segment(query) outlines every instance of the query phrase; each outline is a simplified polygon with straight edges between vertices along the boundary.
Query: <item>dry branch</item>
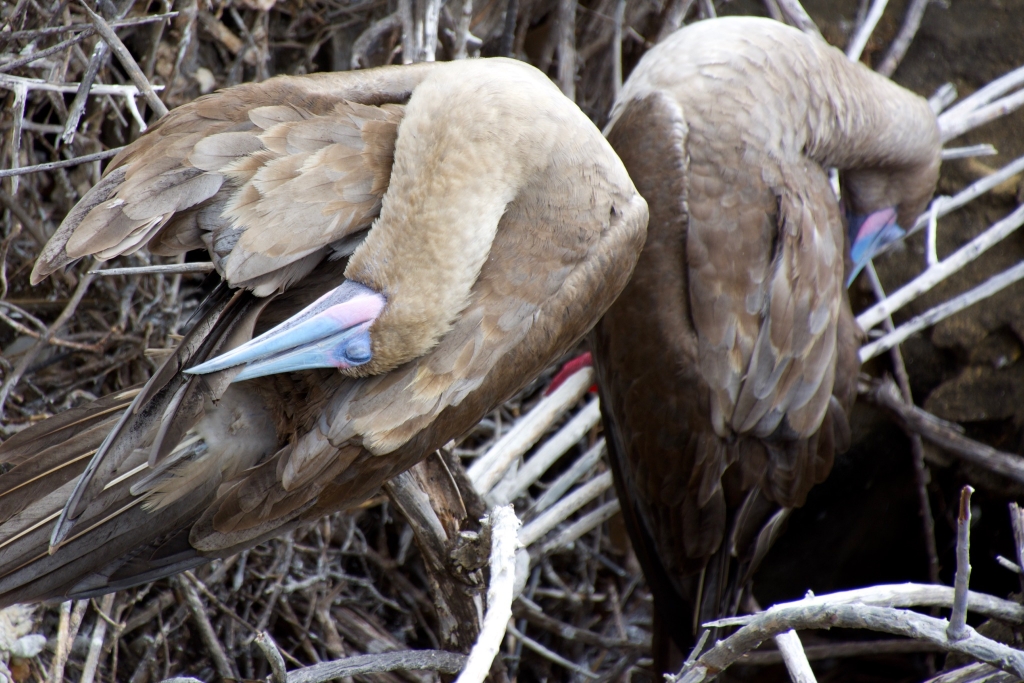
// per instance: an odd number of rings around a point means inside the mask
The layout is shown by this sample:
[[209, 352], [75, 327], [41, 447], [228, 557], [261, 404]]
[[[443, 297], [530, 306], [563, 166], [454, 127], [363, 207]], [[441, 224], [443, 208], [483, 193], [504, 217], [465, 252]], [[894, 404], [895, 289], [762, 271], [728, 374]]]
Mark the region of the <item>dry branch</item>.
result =
[[458, 678], [455, 683], [481, 683], [488, 675], [494, 658], [497, 654], [512, 612], [513, 589], [515, 580], [515, 560], [516, 550], [519, 546], [517, 531], [520, 524], [511, 506], [493, 508], [485, 524], [489, 526], [492, 543], [489, 570], [490, 576], [487, 594], [487, 607], [479, 637], [473, 647]]
[[[826, 595], [812, 601], [802, 601], [777, 605], [749, 619], [739, 631], [721, 641], [694, 661], [689, 669], [684, 669], [674, 680], [680, 683], [696, 683], [712, 679], [766, 639], [789, 630], [844, 628], [855, 628], [883, 632], [928, 641], [950, 651], [959, 652], [1024, 677], [1024, 653], [980, 635], [967, 625], [965, 638], [955, 641], [949, 640], [946, 635], [947, 621], [923, 615], [907, 610], [861, 604], [829, 603]], [[730, 624], [735, 620], [723, 620], [704, 625], [708, 628]]]
[[863, 387], [860, 393], [873, 403], [885, 409], [906, 429], [918, 434], [945, 451], [970, 463], [1001, 475], [1019, 483], [1024, 483], [1024, 459], [1019, 455], [998, 450], [964, 436], [959, 426], [941, 419], [916, 406], [906, 404], [900, 396], [899, 391], [891, 377], [871, 382], [869, 386]]

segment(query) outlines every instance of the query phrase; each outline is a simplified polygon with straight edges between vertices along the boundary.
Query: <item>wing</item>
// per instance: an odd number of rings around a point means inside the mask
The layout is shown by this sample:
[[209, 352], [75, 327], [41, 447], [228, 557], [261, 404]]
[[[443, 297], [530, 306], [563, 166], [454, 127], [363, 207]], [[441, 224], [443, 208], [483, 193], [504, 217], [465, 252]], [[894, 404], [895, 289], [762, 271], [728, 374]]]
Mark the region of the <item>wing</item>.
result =
[[710, 414], [716, 435], [727, 440], [746, 435], [764, 440], [779, 468], [770, 474], [766, 493], [784, 505], [798, 504], [823, 472], [808, 460], [818, 448], [799, 446], [817, 434], [831, 403], [837, 356], [837, 327], [844, 298], [842, 283], [844, 238], [837, 203], [822, 168], [803, 157], [779, 159], [757, 149], [755, 140], [725, 141], [706, 126], [691, 126], [689, 189], [690, 222], [686, 239], [690, 305], [698, 339], [701, 374], [711, 390]]
[[262, 296], [284, 288], [304, 276], [333, 248], [351, 252], [347, 239], [367, 228], [378, 213], [390, 176], [394, 145], [405, 102], [414, 86], [431, 70], [427, 67], [277, 78], [256, 84], [246, 84], [208, 96], [174, 110], [113, 160], [102, 181], [87, 194], [46, 245], [31, 277], [34, 283], [68, 263], [88, 255], [108, 259], [146, 247], [158, 254], [179, 254], [191, 249], [206, 248], [220, 273], [234, 286], [247, 287]]

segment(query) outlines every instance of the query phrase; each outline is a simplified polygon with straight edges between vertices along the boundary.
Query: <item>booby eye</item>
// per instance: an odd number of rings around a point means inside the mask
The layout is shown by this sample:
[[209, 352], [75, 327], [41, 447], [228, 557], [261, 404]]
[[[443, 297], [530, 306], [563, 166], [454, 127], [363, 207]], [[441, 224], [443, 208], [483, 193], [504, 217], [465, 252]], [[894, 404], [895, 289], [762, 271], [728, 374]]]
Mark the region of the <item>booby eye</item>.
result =
[[360, 365], [366, 363], [371, 359], [372, 355], [369, 337], [361, 335], [350, 341], [344, 352], [345, 359], [352, 365]]

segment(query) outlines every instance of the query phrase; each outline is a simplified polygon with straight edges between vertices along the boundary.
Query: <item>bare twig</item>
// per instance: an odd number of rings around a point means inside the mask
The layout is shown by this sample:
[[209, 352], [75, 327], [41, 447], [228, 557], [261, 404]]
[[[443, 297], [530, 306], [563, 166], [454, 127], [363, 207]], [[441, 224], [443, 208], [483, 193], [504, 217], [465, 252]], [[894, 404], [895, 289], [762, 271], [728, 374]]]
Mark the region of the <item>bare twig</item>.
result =
[[940, 118], [948, 120], [957, 118], [983, 107], [1008, 92], [1024, 84], [1024, 65], [1007, 73], [981, 88], [945, 111]]
[[[468, 47], [470, 35], [470, 27], [473, 14], [473, 4], [472, 0], [462, 0], [461, 6], [457, 11], [455, 38], [453, 49], [454, 54], [453, 59], [464, 59], [468, 57]], [[511, 45], [508, 52], [511, 56]]]
[[90, 640], [88, 653], [86, 657], [79, 683], [93, 683], [103, 646], [109, 619], [109, 615], [113, 606], [115, 594], [111, 593], [102, 597], [99, 606], [99, 617], [96, 621]]
[[940, 114], [955, 101], [958, 96], [957, 89], [953, 83], [946, 82], [936, 90], [928, 100], [929, 107], [936, 116]]
[[424, 40], [422, 48], [422, 61], [431, 62], [435, 61], [435, 57], [438, 37], [438, 29], [441, 5], [441, 0], [425, 0], [423, 24], [424, 28]]
[[284, 659], [276, 643], [270, 634], [264, 631], [260, 631], [254, 639], [254, 642], [264, 655], [270, 667], [271, 671], [270, 679], [271, 683], [287, 683], [288, 678]]
[[43, 231], [42, 227], [27, 211], [21, 202], [18, 202], [0, 186], [0, 201], [15, 217], [32, 237], [40, 247], [46, 244], [47, 238]]
[[889, 0], [873, 0], [871, 7], [862, 25], [859, 26], [853, 38], [851, 39], [846, 51], [847, 57], [852, 61], [859, 61], [864, 50], [872, 34], [883, 14]]
[[945, 672], [925, 682], [926, 683], [1018, 683], [1021, 679], [1009, 673], [1000, 671], [988, 664], [980, 663], [976, 663]]
[[59, 621], [57, 639], [54, 655], [49, 672], [48, 683], [63, 683], [65, 665], [82, 622], [85, 612], [89, 605], [89, 600], [78, 600], [73, 603], [69, 601], [62, 603]]
[[774, 639], [790, 677], [792, 683], [816, 683], [816, 679], [810, 665], [806, 654], [803, 649], [799, 636], [795, 631], [790, 630], [776, 635]]
[[49, 341], [67, 322], [73, 316], [93, 279], [94, 275], [86, 274], [80, 278], [77, 287], [62, 312], [33, 346], [25, 352], [13, 370], [5, 377], [4, 382], [0, 389], [0, 425], [3, 424], [4, 409], [10, 392]]
[[[922, 437], [917, 432], [907, 431], [911, 444], [911, 452], [918, 498], [929, 571], [929, 580], [933, 583], [939, 583], [939, 564], [937, 546], [935, 538], [935, 526], [928, 491], [929, 473], [925, 459], [925, 454]], [[897, 382], [905, 405], [914, 405], [910, 383], [910, 379], [899, 345], [892, 347], [890, 353]], [[865, 269], [871, 282], [876, 298], [884, 300], [886, 295], [873, 264], [869, 262]], [[895, 327], [890, 316], [884, 321], [886, 330], [890, 333]]]
[[875, 381], [860, 391], [867, 399], [890, 412], [904, 427], [920, 434], [930, 442], [972, 464], [994, 472], [1020, 483], [1024, 483], [1024, 458], [1016, 454], [1003, 452], [964, 436], [960, 430], [959, 426], [941, 419], [916, 406], [907, 404], [903, 401], [895, 384], [891, 378]]
[[944, 148], [941, 153], [941, 157], [943, 161], [966, 158], [997, 155], [998, 151], [993, 145], [987, 143], [961, 147]]
[[[110, 47], [106, 41], [100, 40], [95, 43], [86, 71], [82, 75], [75, 97], [69, 109], [61, 139], [62, 144], [70, 145], [74, 139], [81, 117], [84, 113], [88, 102], [88, 98], [92, 91], [94, 81], [99, 73], [108, 63], [110, 54]], [[111, 19], [121, 20], [131, 7], [131, 1], [117, 3], [115, 14]], [[145, 131], [145, 121], [140, 121], [140, 129]]]
[[955, 592], [952, 610], [946, 634], [951, 641], [959, 641], [968, 638], [970, 634], [967, 629], [966, 622], [968, 603], [968, 588], [971, 570], [970, 559], [970, 532], [971, 516], [970, 499], [974, 489], [968, 485], [963, 488], [961, 492], [957, 522], [957, 566], [955, 578]]
[[123, 147], [119, 147], [104, 151], [64, 160], [23, 167], [12, 169], [4, 169], [0, 170], [0, 178], [23, 175], [70, 167], [89, 162], [102, 160], [113, 157], [123, 149]]
[[117, 57], [134, 83], [158, 117], [163, 117], [168, 113], [168, 109], [157, 96], [152, 86], [121, 40], [106, 21], [83, 2], [79, 5], [84, 9], [98, 32]]
[[490, 577], [487, 595], [487, 607], [479, 637], [473, 647], [456, 683], [481, 683], [487, 676], [499, 648], [512, 614], [512, 603], [515, 578], [515, 556], [519, 543], [516, 533], [520, 523], [511, 506], [495, 507], [488, 516], [492, 542], [489, 567]]
[[[519, 5], [518, 0], [506, 0], [506, 5], [504, 17], [504, 25], [498, 55], [506, 57], [513, 57], [513, 47], [515, 38]], [[467, 23], [467, 34], [468, 32], [468, 21]]]
[[559, 0], [558, 5], [556, 30], [558, 34], [558, 68], [556, 81], [564, 94], [575, 102], [576, 53], [575, 44], [575, 36], [577, 0]]
[[858, 355], [862, 363], [876, 356], [908, 338], [915, 333], [933, 325], [976, 303], [993, 295], [1024, 278], [1024, 262], [1019, 264], [990, 278], [980, 285], [931, 309], [903, 324], [892, 332], [862, 347]]
[[575, 512], [612, 486], [612, 475], [610, 471], [599, 475], [560, 500], [559, 502], [526, 526], [520, 532], [519, 537], [524, 546], [528, 547], [538, 540]]
[[585, 678], [594, 679], [600, 678], [589, 670], [570, 661], [534, 640], [526, 636], [510, 624], [508, 627], [508, 632], [521, 641], [526, 648], [531, 650], [542, 657], [567, 669]]
[[513, 610], [516, 616], [524, 618], [531, 623], [536, 625], [567, 640], [575, 641], [609, 649], [645, 649], [650, 647], [650, 642], [634, 642], [611, 638], [588, 630], [578, 628], [553, 618], [546, 614], [540, 606], [524, 596], [520, 596], [514, 605]]
[[590, 531], [596, 528], [619, 512], [620, 506], [618, 499], [612, 499], [567, 526], [540, 547], [539, 551], [530, 551], [534, 555], [545, 555], [566, 547]]
[[[964, 267], [1024, 224], [1024, 206], [1019, 208], [996, 223], [970, 242], [896, 291], [891, 293], [882, 301], [863, 312], [857, 318], [858, 323], [864, 330], [869, 330], [888, 316]], [[870, 358], [890, 347], [875, 350]]]
[[798, 0], [777, 0], [780, 9], [789, 22], [806, 33], [814, 35], [821, 36], [820, 31], [814, 22]]
[[544, 511], [559, 501], [567, 491], [599, 462], [606, 451], [606, 442], [602, 437], [594, 446], [581, 456], [552, 483], [548, 487], [537, 499], [527, 512], [527, 516], [534, 516]]
[[[908, 607], [952, 607], [955, 593], [953, 588], [941, 585], [906, 583], [902, 584], [887, 584], [811, 597], [785, 604], [791, 606], [817, 607], [840, 604], [847, 605], [857, 604], [897, 608]], [[1014, 602], [982, 593], [968, 591], [968, 607], [973, 612], [1012, 623], [1024, 623], [1024, 607]], [[714, 626], [729, 626], [744, 625], [756, 619], [758, 615], [747, 615], [721, 619], [714, 622]]]
[[945, 142], [1012, 112], [1024, 105], [1024, 91], [1020, 91], [982, 107], [960, 117], [950, 114], [939, 118], [939, 124], [942, 140]]
[[917, 32], [926, 9], [933, 0], [912, 0], [906, 11], [905, 18], [900, 30], [877, 69], [879, 73], [888, 77], [893, 74], [905, 55]]
[[612, 39], [612, 93], [614, 98], [617, 99], [623, 83], [622, 54], [623, 25], [625, 16], [626, 0], [618, 0], [615, 10]]
[[[809, 661], [887, 654], [921, 653], [942, 652], [942, 648], [932, 643], [906, 639], [888, 639], [886, 640], [873, 640], [805, 646], [804, 651]], [[768, 650], [758, 650], [745, 654], [737, 663], [756, 666], [783, 664], [783, 658], [781, 652]]]
[[44, 49], [33, 52], [26, 56], [0, 65], [0, 73], [8, 72], [64, 50], [84, 40], [93, 34], [95, 30], [90, 28], [77, 35]]
[[294, 670], [288, 673], [287, 683], [317, 683], [359, 675], [397, 671], [414, 671], [418, 670], [433, 671], [453, 675], [459, 673], [467, 661], [467, 657], [461, 654], [436, 650], [408, 650], [367, 655], [360, 655], [322, 663]]
[[[1017, 566], [1024, 568], [1024, 536], [1024, 510], [1016, 503], [1014, 502], [1009, 504], [1009, 510], [1012, 530], [1014, 539], [1015, 555], [1017, 559]], [[1024, 589], [1024, 573], [1020, 573], [1020, 580], [1023, 591]]]
[[[968, 635], [960, 641], [951, 641], [946, 636], [946, 620], [926, 616], [912, 611], [861, 604], [841, 604], [829, 603], [827, 595], [813, 600], [777, 605], [749, 619], [739, 631], [718, 643], [695, 661], [689, 670], [684, 670], [676, 680], [685, 683], [696, 683], [710, 679], [737, 661], [742, 654], [755, 648], [766, 639], [787, 630], [829, 628], [858, 628], [900, 635], [935, 643], [947, 650], [962, 653], [1024, 677], [1024, 653], [985, 637], [968, 627]], [[710, 627], [732, 622], [732, 619], [704, 625]]]
[[697, 0], [672, 0], [664, 12], [661, 27], [654, 42], [656, 43], [660, 42], [680, 28], [687, 15]]
[[547, 439], [543, 445], [526, 461], [511, 481], [499, 483], [485, 498], [495, 505], [507, 504], [522, 495], [546, 473], [550, 468], [557, 461], [600, 421], [600, 408], [598, 399], [594, 398], [555, 434]]
[[468, 469], [468, 475], [475, 489], [482, 494], [486, 494], [498, 482], [515, 460], [525, 453], [543, 434], [552, 424], [575, 404], [586, 392], [593, 382], [594, 374], [592, 368], [587, 368], [569, 377], [562, 385], [539, 403], [486, 453], [476, 460]]
[[234, 670], [227, 656], [205, 611], [205, 607], [199, 597], [193, 584], [182, 576], [177, 576], [174, 580], [182, 594], [191, 615], [208, 650], [219, 675], [224, 680], [236, 680], [240, 677]]
[[363, 68], [370, 65], [368, 55], [373, 45], [385, 35], [390, 33], [403, 24], [403, 15], [399, 12], [395, 12], [380, 19], [370, 25], [354, 42], [352, 46], [350, 65], [352, 69]]
[[104, 276], [127, 275], [158, 274], [195, 273], [209, 273], [215, 270], [214, 264], [210, 262], [189, 262], [187, 263], [179, 263], [133, 267], [111, 268], [104, 270], [93, 270], [88, 272]]

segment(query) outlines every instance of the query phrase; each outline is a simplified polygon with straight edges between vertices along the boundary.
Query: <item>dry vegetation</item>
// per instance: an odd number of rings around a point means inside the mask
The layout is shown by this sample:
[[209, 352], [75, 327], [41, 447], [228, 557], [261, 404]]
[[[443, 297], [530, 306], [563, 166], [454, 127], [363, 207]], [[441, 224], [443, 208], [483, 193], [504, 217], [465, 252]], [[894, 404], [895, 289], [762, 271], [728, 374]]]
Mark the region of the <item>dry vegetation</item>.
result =
[[[544, 399], [550, 372], [480, 423], [472, 434], [362, 507], [191, 573], [122, 593], [28, 612], [22, 627], [0, 623], [0, 656], [16, 681], [159, 681], [172, 677], [283, 680], [274, 654], [280, 651], [289, 682], [335, 678], [399, 683], [436, 680], [438, 673], [406, 670], [399, 655], [349, 661], [349, 668], [302, 677], [297, 668], [353, 656], [439, 648], [467, 652], [480, 626], [478, 612], [493, 571], [487, 566], [490, 534], [476, 522], [492, 505], [515, 502], [527, 548], [518, 558], [527, 580], [491, 676], [497, 680], [623, 680], [645, 675], [651, 628], [650, 599], [618, 518], [588, 373]], [[716, 12], [713, 0], [449, 0], [213, 0], [100, 0], [98, 20], [75, 0], [6, 0], [0, 7], [0, 160], [6, 170], [73, 159], [78, 162], [0, 180], [0, 378], [0, 435], [3, 439], [50, 414], [145, 380], [181, 332], [209, 286], [202, 273], [95, 275], [96, 263], [81, 263], [36, 287], [27, 285], [31, 263], [65, 214], [100, 177], [103, 162], [160, 114], [215, 88], [277, 75], [364, 67], [436, 57], [511, 55], [539, 66], [601, 126], [620, 82], [645, 49], [681, 24]], [[1019, 674], [1021, 655], [990, 641], [958, 640], [935, 618], [895, 616], [900, 606], [967, 605], [966, 592], [948, 590], [895, 598], [885, 591], [846, 602], [798, 604], [743, 622], [736, 651], [712, 650], [693, 663], [689, 677], [730, 663], [757, 643], [795, 626], [858, 626], [918, 637], [917, 641], [822, 643], [806, 648], [812, 659], [891, 652], [904, 659], [875, 680], [922, 680], [933, 663], [923, 653], [959, 648]], [[1016, 494], [1024, 484], [1021, 457], [985, 446], [912, 407], [910, 379], [896, 354], [891, 362], [901, 386], [864, 387], [910, 434], [932, 581], [939, 582], [940, 554], [949, 561], [956, 543], [937, 546], [928, 502], [949, 493], [926, 488], [927, 464], [950, 464], [929, 442], [959, 457]], [[915, 0], [887, 10], [875, 36], [868, 7], [821, 25], [830, 41], [867, 48], [880, 70], [891, 75], [906, 52], [928, 3]], [[718, 8], [771, 14], [812, 31], [817, 29], [795, 0]], [[746, 676], [783, 680], [780, 653], [771, 649], [744, 656]], [[1020, 624], [1024, 609], [1005, 600], [977, 605], [974, 597], [969, 611]], [[40, 656], [5, 641], [4, 629], [20, 636], [41, 632], [49, 640]], [[117, 57], [97, 33], [105, 25], [114, 30], [133, 59]], [[1020, 573], [1024, 526], [1014, 511], [1016, 557], [1002, 563]], [[141, 251], [103, 267], [147, 266], [160, 262]], [[424, 668], [452, 672], [463, 662], [437, 656]], [[947, 120], [948, 126], [975, 115], [1001, 92]], [[415, 490], [432, 488], [435, 509], [416, 507]], [[989, 626], [986, 633], [1013, 645], [1016, 631]], [[1006, 680], [989, 665], [974, 665], [974, 675]], [[823, 670], [822, 680], [853, 680], [834, 668]], [[437, 485], [430, 472], [451, 471], [455, 480]], [[430, 515], [445, 531], [430, 538]], [[1020, 163], [995, 181], [1012, 180]]]

